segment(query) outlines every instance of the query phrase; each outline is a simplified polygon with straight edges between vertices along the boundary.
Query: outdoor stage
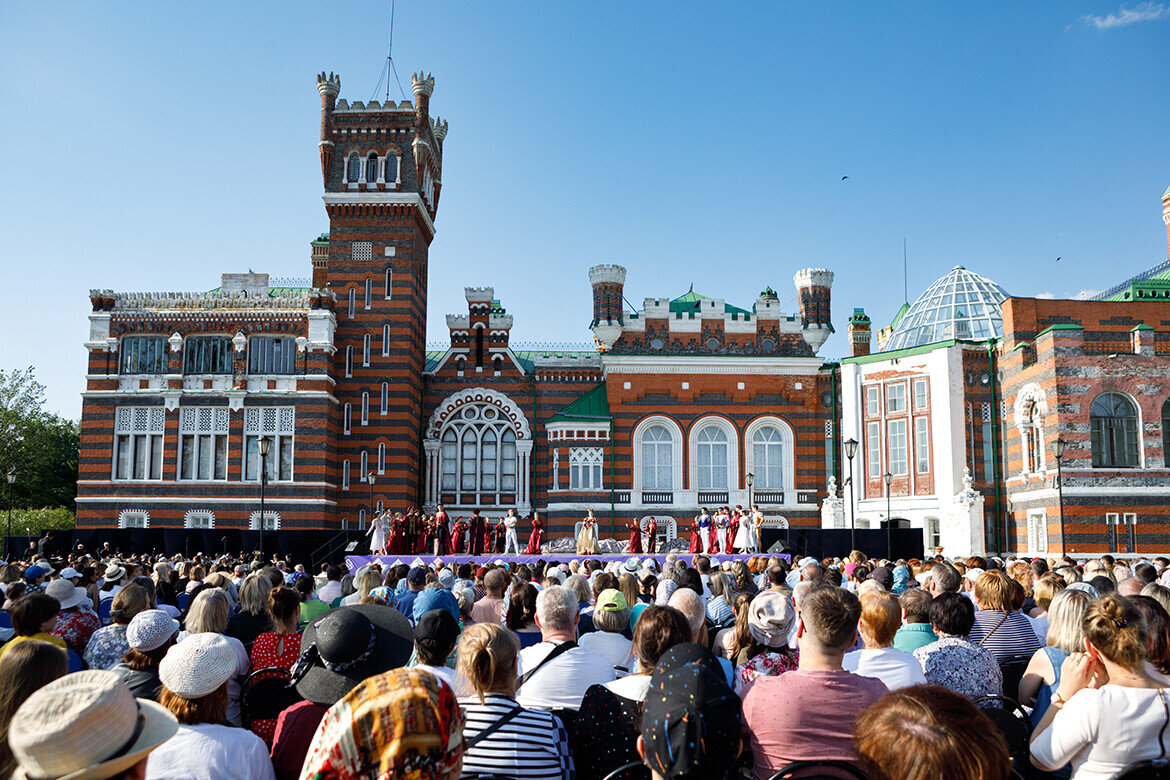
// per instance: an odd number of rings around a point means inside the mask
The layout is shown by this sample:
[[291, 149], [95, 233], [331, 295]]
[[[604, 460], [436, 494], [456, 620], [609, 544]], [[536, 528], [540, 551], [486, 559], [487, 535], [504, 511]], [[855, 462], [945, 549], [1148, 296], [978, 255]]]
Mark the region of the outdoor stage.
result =
[[[550, 553], [537, 556], [533, 555], [507, 556], [500, 554], [474, 556], [464, 555], [441, 556], [437, 559], [446, 564], [455, 564], [470, 563], [480, 565], [500, 560], [520, 564], [535, 564], [543, 559], [546, 563], [553, 561], [565, 562], [590, 559], [608, 562], [623, 562], [632, 557], [637, 557], [640, 561], [649, 558], [655, 559], [660, 569], [668, 554], [641, 555], [633, 556], [629, 554], [608, 554], [589, 556], [582, 556], [570, 553]], [[362, 566], [375, 562], [380, 563], [383, 567], [401, 564], [411, 565], [418, 561], [428, 565], [436, 560], [436, 556], [409, 556], [397, 555], [383, 556], [361, 555], [346, 555], [346, 565], [350, 573], [354, 573]], [[755, 554], [709, 555], [713, 563], [736, 560], [747, 560]], [[676, 557], [689, 562], [692, 556], [689, 552], [675, 553]], [[779, 554], [776, 556], [787, 561], [791, 557], [787, 554]]]

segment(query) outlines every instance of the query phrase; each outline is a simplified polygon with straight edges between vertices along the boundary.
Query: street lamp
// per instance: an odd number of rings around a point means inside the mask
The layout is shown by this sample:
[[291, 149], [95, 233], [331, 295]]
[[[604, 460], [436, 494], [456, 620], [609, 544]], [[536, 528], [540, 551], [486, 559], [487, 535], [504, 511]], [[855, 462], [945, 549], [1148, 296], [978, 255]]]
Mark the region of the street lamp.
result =
[[1054, 443], [1054, 454], [1057, 464], [1058, 473], [1057, 478], [1058, 502], [1060, 522], [1061, 550], [1062, 558], [1066, 553], [1065, 530], [1065, 525], [1063, 513], [1062, 470], [1062, 460], [1067, 443], [1063, 438], [1058, 437]]
[[850, 488], [850, 519], [851, 541], [851, 549], [856, 549], [855, 533], [854, 510], [853, 506], [856, 496], [856, 491], [852, 466], [853, 459], [856, 454], [858, 446], [858, 442], [854, 439], [850, 438], [843, 443], [844, 449], [849, 465], [849, 474], [848, 481]]
[[260, 496], [259, 531], [260, 535], [259, 542], [259, 550], [262, 564], [264, 560], [263, 533], [265, 524], [264, 504], [265, 502], [265, 488], [267, 481], [267, 458], [270, 450], [271, 440], [268, 436], [263, 436], [258, 441], [258, 450], [261, 460], [260, 483]]
[[373, 523], [375, 518], [374, 511], [374, 487], [376, 479], [374, 474], [371, 472], [367, 474], [367, 480], [370, 492], [370, 522]]
[[892, 560], [892, 519], [890, 505], [891, 507], [891, 492], [890, 488], [893, 476], [888, 471], [883, 477], [886, 488], [887, 508], [886, 524], [887, 526], [887, 560]]
[[749, 472], [745, 476], [745, 480], [748, 490], [748, 499], [749, 513], [753, 504], [753, 496], [754, 474]]
[[15, 467], [10, 467], [6, 475], [8, 487], [7, 493], [8, 505], [7, 534], [5, 540], [5, 547], [4, 551], [6, 561], [9, 556], [9, 549], [11, 534], [12, 510], [12, 496], [13, 488], [16, 478], [16, 474]]

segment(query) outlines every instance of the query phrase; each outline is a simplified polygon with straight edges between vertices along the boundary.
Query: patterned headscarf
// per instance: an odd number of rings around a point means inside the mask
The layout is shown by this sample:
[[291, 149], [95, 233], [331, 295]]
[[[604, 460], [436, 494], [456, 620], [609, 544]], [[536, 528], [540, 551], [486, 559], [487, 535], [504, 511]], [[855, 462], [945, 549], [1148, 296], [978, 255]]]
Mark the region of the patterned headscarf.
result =
[[897, 566], [893, 572], [893, 582], [891, 590], [894, 594], [900, 595], [910, 588], [910, 572], [908, 568], [904, 566]]
[[387, 606], [394, 607], [397, 605], [397, 596], [393, 590], [387, 586], [382, 585], [374, 588], [370, 590], [368, 596]]
[[301, 773], [302, 780], [374, 780], [391, 777], [413, 780], [430, 780], [446, 777], [460, 761], [463, 750], [462, 714], [452, 690], [430, 673], [416, 668], [399, 668], [367, 679], [329, 709], [315, 734]]

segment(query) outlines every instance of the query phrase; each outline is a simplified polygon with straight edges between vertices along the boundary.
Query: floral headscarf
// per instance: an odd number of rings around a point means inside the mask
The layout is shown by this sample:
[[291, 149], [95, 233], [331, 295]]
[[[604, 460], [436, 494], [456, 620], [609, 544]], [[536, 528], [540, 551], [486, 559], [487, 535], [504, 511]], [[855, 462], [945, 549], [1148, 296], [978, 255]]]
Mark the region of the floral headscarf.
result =
[[366, 679], [327, 711], [312, 741], [301, 774], [302, 780], [377, 780], [381, 778], [402, 778], [410, 780], [435, 780], [447, 776], [461, 760], [463, 751], [462, 713], [451, 689], [429, 672], [413, 668], [400, 668]]
[[898, 596], [910, 588], [910, 572], [908, 568], [904, 566], [897, 566], [893, 572], [893, 583], [890, 591]]
[[383, 604], [392, 607], [397, 606], [397, 595], [390, 587], [382, 585], [374, 588], [369, 591], [368, 596]]

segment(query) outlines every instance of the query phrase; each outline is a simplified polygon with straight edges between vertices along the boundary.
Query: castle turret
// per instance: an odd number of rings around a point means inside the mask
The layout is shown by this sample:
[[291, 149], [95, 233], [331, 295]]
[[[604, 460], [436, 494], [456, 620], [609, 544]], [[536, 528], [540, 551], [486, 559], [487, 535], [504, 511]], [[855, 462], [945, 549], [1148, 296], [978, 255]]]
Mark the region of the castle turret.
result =
[[827, 269], [809, 269], [799, 270], [794, 276], [794, 284], [797, 288], [803, 335], [804, 339], [816, 352], [834, 331], [831, 322], [830, 290], [835, 275]]
[[325, 289], [328, 284], [328, 263], [329, 237], [327, 233], [322, 233], [311, 244], [312, 288], [317, 289]]
[[589, 269], [589, 276], [593, 291], [593, 305], [594, 311], [591, 328], [595, 336], [605, 350], [610, 349], [620, 336], [623, 329], [623, 298], [626, 269], [616, 265], [598, 265]]
[[848, 328], [850, 343], [850, 357], [869, 355], [871, 350], [871, 321], [862, 308], [855, 308], [849, 320]]
[[332, 73], [327, 75], [323, 72], [317, 76], [317, 84], [321, 100], [321, 118], [319, 146], [323, 180], [327, 184], [332, 158], [334, 144], [332, 140], [332, 116], [340, 90], [340, 77]]

